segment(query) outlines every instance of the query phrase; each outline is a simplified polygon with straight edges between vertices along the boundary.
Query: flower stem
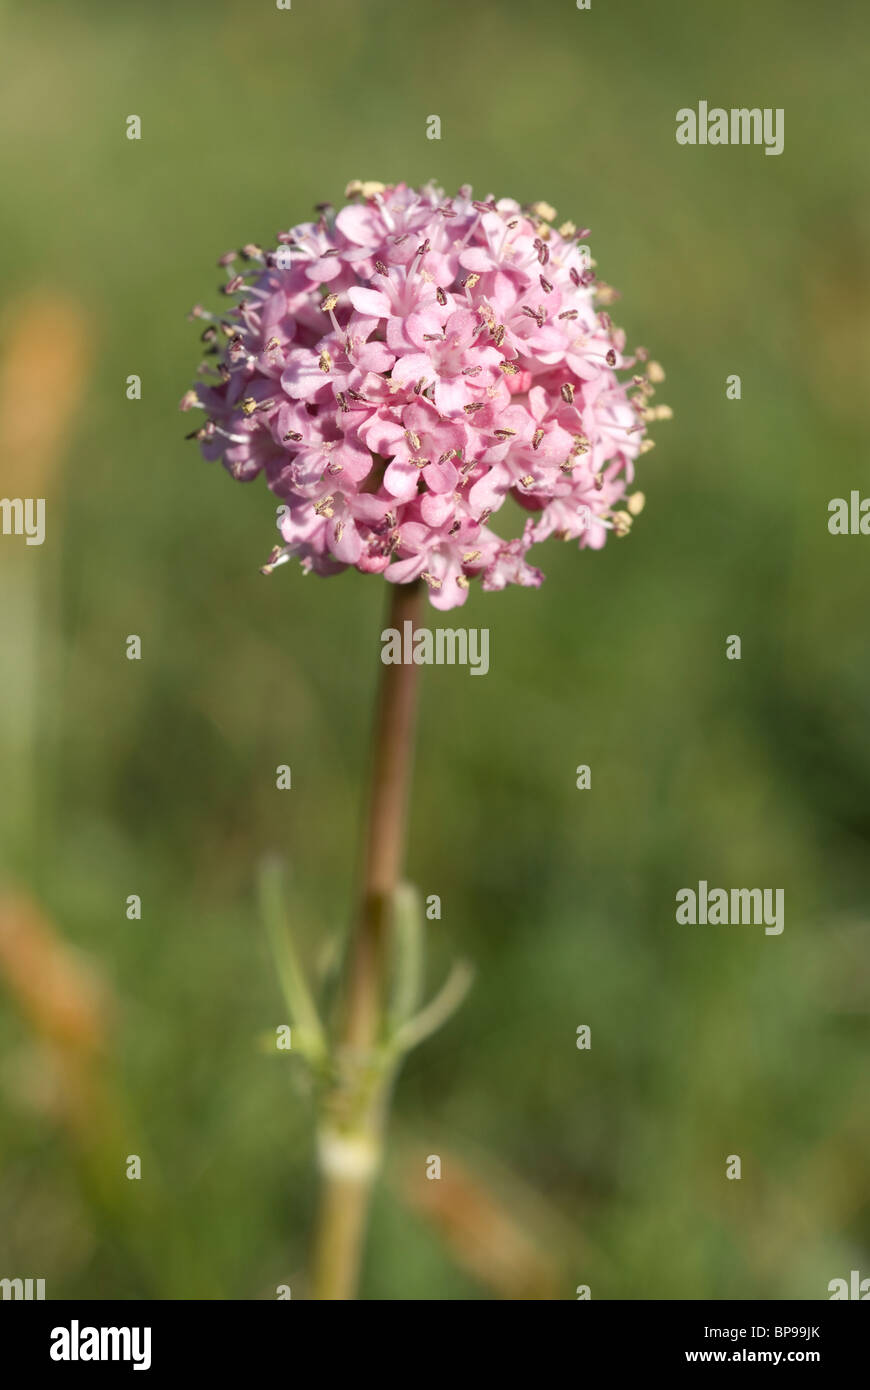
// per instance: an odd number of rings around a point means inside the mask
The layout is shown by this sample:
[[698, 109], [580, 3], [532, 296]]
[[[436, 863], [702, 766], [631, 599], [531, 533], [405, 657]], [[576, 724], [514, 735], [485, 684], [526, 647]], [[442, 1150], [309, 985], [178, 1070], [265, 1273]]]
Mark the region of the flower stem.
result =
[[[381, 1044], [385, 1014], [391, 921], [402, 865], [413, 750], [419, 668], [414, 663], [382, 666], [376, 714], [364, 857], [357, 919], [349, 950], [349, 964], [334, 1082], [323, 1098], [318, 1138], [321, 1190], [314, 1235], [312, 1297], [321, 1300], [343, 1300], [355, 1298], [372, 1187], [380, 1164], [385, 1118], [396, 1061]], [[403, 634], [403, 623], [419, 618], [423, 586], [419, 582], [391, 586], [388, 625]]]

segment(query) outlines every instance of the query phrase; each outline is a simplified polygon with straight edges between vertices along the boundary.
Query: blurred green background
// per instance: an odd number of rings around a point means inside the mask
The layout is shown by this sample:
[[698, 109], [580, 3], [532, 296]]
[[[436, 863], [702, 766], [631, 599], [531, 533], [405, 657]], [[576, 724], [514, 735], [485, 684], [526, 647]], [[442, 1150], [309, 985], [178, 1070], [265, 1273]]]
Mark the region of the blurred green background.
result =
[[[46, 544], [0, 539], [3, 901], [0, 910], [0, 1275], [45, 1277], [48, 1297], [274, 1297], [278, 1283], [303, 1296], [312, 1193], [311, 1100], [299, 1060], [260, 1045], [286, 1017], [256, 910], [254, 876], [264, 850], [284, 852], [294, 870], [294, 927], [311, 971], [328, 978], [348, 920], [386, 585], [353, 572], [322, 582], [289, 565], [265, 580], [257, 570], [274, 542], [272, 499], [203, 462], [176, 407], [201, 357], [191, 304], [217, 304], [218, 255], [250, 239], [265, 243], [357, 178], [437, 182], [549, 203], [591, 232], [600, 274], [623, 293], [612, 316], [667, 369], [658, 397], [675, 409], [638, 471], [648, 503], [631, 536], [594, 555], [554, 543], [536, 551], [545, 587], [471, 596], [461, 621], [491, 628], [491, 670], [485, 681], [444, 666], [425, 675], [407, 870], [423, 892], [442, 896], [443, 920], [428, 924], [433, 986], [459, 953], [477, 964], [476, 986], [455, 1020], [410, 1058], [397, 1090], [388, 1164], [376, 1198], [362, 1290], [364, 1298], [571, 1298], [581, 1282], [598, 1298], [825, 1298], [830, 1279], [869, 1269], [868, 1120], [868, 539], [828, 535], [827, 501], [870, 486], [867, 449], [870, 281], [866, 6], [774, 0], [718, 4], [492, 1], [436, 4], [179, 0], [171, 6], [46, 3], [2, 6], [0, 493], [47, 498]], [[712, 885], [784, 887], [786, 931], [676, 925], [675, 892], [704, 878]], [[678, 147], [674, 113], [699, 102], [785, 108], [785, 149]], [[440, 1185], [422, 1178], [430, 1153], [445, 1165]], [[275, 790], [279, 763], [292, 765], [293, 791]], [[125, 399], [127, 374], [142, 375], [142, 401]], [[742, 1181], [725, 1180], [727, 1155], [742, 1156]], [[577, 764], [592, 766], [592, 790], [575, 789]], [[144, 1159], [140, 1183], [124, 1176], [129, 1153]], [[425, 139], [427, 115], [442, 116], [441, 142]], [[728, 635], [742, 636], [742, 661], [725, 660]], [[574, 1047], [578, 1024], [592, 1026], [591, 1052]], [[142, 141], [125, 139], [127, 115], [142, 117]], [[742, 400], [725, 399], [728, 374], [742, 376]], [[125, 900], [141, 894], [142, 921], [126, 920]], [[142, 661], [124, 656], [131, 633], [142, 637]]]

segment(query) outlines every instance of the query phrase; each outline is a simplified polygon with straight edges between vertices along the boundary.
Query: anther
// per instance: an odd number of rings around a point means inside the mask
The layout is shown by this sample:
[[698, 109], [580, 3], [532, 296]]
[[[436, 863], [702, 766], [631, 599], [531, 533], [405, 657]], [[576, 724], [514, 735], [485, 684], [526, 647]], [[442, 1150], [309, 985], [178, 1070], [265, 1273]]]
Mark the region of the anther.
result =
[[271, 574], [282, 555], [282, 548], [277, 546], [272, 549], [267, 563], [260, 567], [260, 573], [264, 575]]

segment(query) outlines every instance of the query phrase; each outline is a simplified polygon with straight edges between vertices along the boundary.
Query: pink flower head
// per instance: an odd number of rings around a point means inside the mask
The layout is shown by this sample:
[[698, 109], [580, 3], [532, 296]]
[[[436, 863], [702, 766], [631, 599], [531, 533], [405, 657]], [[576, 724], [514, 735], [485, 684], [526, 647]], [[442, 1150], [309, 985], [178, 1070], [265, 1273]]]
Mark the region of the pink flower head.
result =
[[[646, 422], [671, 414], [649, 402], [662, 371], [641, 348], [631, 357], [605, 309], [615, 293], [598, 281], [572, 223], [554, 229], [554, 211], [542, 203], [524, 208], [511, 199], [475, 201], [467, 187], [450, 199], [434, 186], [353, 184], [346, 193], [357, 200], [279, 235], [274, 251], [248, 246], [221, 259], [230, 276], [223, 290], [236, 303], [220, 316], [196, 308], [214, 365], [202, 365], [203, 380], [182, 399], [182, 409], [204, 408], [207, 423], [194, 433], [207, 460], [220, 459], [233, 477], [247, 482], [262, 472], [277, 499], [280, 540], [265, 570], [295, 555], [305, 570], [329, 575], [351, 566], [399, 584], [423, 578], [434, 606], [445, 610], [462, 604], [475, 577], [485, 590], [542, 583], [543, 575], [526, 559], [530, 547], [552, 536], [600, 549], [609, 531], [624, 536], [643, 505], [643, 494], [626, 495], [638, 455], [651, 448]], [[509, 496], [528, 514], [520, 535], [504, 539], [489, 524]]]

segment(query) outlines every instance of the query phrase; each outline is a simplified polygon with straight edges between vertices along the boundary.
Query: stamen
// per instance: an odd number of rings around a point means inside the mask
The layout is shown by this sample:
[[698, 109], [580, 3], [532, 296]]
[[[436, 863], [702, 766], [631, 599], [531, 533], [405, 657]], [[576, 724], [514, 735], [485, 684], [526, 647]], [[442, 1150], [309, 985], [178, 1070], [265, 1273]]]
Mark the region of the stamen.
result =
[[261, 575], [269, 575], [278, 566], [289, 561], [289, 556], [281, 547], [277, 546], [272, 549], [268, 562], [260, 568]]

